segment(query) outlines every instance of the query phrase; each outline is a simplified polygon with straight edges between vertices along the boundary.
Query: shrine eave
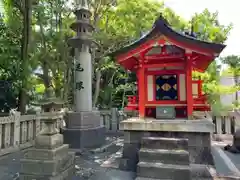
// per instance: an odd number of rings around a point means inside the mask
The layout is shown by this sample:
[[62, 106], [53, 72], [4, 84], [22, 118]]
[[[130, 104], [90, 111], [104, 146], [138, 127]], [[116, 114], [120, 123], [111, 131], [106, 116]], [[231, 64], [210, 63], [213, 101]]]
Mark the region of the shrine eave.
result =
[[110, 56], [116, 57], [120, 55], [124, 54], [138, 47], [148, 41], [148, 40], [156, 38], [156, 35], [162, 35], [164, 36], [171, 41], [174, 45], [182, 44], [187, 48], [193, 51], [195, 50], [195, 51], [199, 52], [199, 50], [202, 52], [206, 52], [211, 54], [215, 56], [218, 56], [226, 46], [222, 44], [213, 43], [199, 40], [193, 37], [182, 34], [174, 30], [170, 27], [165, 19], [161, 16], [155, 21], [155, 22], [152, 29], [138, 40], [116, 51], [111, 53]]

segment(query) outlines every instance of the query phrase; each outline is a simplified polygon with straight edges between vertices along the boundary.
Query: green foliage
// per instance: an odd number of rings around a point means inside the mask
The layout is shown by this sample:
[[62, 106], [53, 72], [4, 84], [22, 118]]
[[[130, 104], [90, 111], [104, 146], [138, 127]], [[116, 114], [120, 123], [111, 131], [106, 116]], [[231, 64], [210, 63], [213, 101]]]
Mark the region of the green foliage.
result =
[[227, 67], [227, 68], [222, 70], [221, 75], [221, 76], [225, 77], [224, 76], [226, 77], [231, 76], [232, 78], [233, 74], [233, 70], [231, 68]]
[[[192, 18], [191, 24], [193, 24], [193, 30], [197, 33], [197, 37], [202, 40], [217, 43], [224, 43], [227, 39], [227, 37], [229, 33], [232, 28], [232, 24], [230, 24], [226, 26], [220, 24], [218, 20], [218, 12], [212, 13], [210, 13], [206, 8], [202, 13], [198, 14], [195, 14]], [[204, 93], [208, 95], [208, 99], [210, 104], [212, 104], [212, 106], [216, 106], [220, 107], [221, 106], [219, 98], [220, 98], [220, 95], [227, 94], [237, 91], [235, 87], [226, 87], [219, 85], [220, 72], [221, 66], [217, 65], [216, 61], [213, 61], [210, 65], [205, 73], [194, 72], [193, 75], [194, 78], [199, 78], [203, 80], [204, 81], [203, 88]]]
[[[56, 1], [44, 0], [33, 1], [31, 13], [31, 33], [28, 34], [30, 38], [29, 47], [26, 60], [23, 61], [21, 48], [22, 44], [24, 21], [24, 10], [21, 3], [24, 1], [8, 0], [4, 0], [5, 19], [0, 19], [0, 80], [9, 80], [13, 83], [14, 95], [18, 95], [22, 87], [23, 76], [26, 80], [26, 88], [31, 101], [41, 98], [46, 88], [53, 84], [57, 96], [67, 100], [72, 90], [72, 69], [73, 59], [71, 51], [67, 44], [68, 38], [74, 36], [74, 32], [70, 30], [69, 26], [75, 19], [68, 5], [70, 3], [66, 0], [58, 0]], [[193, 29], [197, 34], [198, 39], [214, 42], [222, 43], [226, 41], [228, 34], [232, 27], [232, 24], [226, 26], [222, 25], [218, 22], [218, 13], [210, 13], [207, 9], [200, 13], [194, 15], [192, 21], [188, 22], [180, 17], [170, 8], [166, 8], [162, 2], [149, 0], [120, 0], [114, 1], [110, 0], [98, 1], [91, 1], [92, 18], [92, 22], [96, 29], [94, 33], [96, 40], [100, 45], [97, 49], [93, 49], [94, 62], [93, 67], [93, 89], [96, 99], [95, 104], [103, 108], [108, 108], [113, 106], [122, 107], [126, 101], [126, 94], [135, 94], [136, 88], [134, 75], [126, 71], [114, 62], [114, 60], [105, 56], [109, 53], [124, 46], [137, 39], [144, 33], [150, 30], [160, 11], [175, 30], [180, 31], [190, 29], [193, 23]], [[209, 67], [206, 73], [193, 73], [195, 78], [201, 77], [204, 81], [204, 92], [208, 94], [216, 102], [218, 98], [219, 94], [235, 91], [234, 87], [229, 89], [219, 86], [219, 77], [215, 70], [219, 68], [214, 61]], [[24, 71], [21, 67], [26, 67]]]
[[205, 9], [202, 13], [198, 14], [197, 13], [192, 17], [193, 29], [197, 34], [199, 39], [206, 41], [218, 43], [224, 43], [227, 39], [227, 37], [229, 33], [232, 28], [232, 24], [225, 26], [220, 24], [220, 23], [218, 20], [218, 12], [212, 13], [207, 9]]
[[239, 56], [231, 55], [223, 58], [221, 58], [222, 63], [223, 63], [229, 66], [230, 69], [229, 69], [233, 74], [234, 77], [240, 76], [240, 58]]
[[234, 106], [239, 106], [240, 102], [239, 103], [238, 91], [240, 91], [240, 78], [239, 80], [240, 72], [240, 58], [239, 56], [232, 55], [222, 58], [221, 59], [224, 64], [228, 65], [229, 69], [228, 72], [232, 73], [232, 76], [234, 79], [236, 92], [235, 90], [235, 102], [233, 102]]

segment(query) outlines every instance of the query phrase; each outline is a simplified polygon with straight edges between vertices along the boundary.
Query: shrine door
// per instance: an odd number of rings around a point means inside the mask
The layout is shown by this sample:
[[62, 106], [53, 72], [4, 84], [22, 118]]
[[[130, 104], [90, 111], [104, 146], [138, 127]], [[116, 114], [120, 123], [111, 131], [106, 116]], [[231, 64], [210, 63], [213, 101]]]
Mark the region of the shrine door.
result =
[[158, 75], [160, 76], [156, 76], [156, 99], [157, 101], [162, 100], [178, 100], [178, 95], [177, 82], [177, 75]]

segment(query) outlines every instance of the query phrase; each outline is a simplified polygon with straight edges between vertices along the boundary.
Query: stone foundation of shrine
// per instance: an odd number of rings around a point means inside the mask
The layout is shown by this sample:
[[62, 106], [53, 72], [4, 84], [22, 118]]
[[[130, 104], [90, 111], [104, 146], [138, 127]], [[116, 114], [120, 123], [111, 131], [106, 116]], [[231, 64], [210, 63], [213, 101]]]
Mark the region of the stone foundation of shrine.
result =
[[91, 148], [95, 148], [99, 147], [105, 143], [105, 128], [101, 122], [100, 112], [96, 111], [91, 111], [93, 112], [70, 112], [67, 114], [66, 121], [66, 128], [63, 129], [64, 141], [64, 143], [69, 144], [70, 148], [74, 149]]
[[211, 152], [211, 134], [214, 130], [214, 124], [210, 121], [206, 119], [200, 120], [184, 120], [180, 119], [168, 120], [161, 120], [146, 118], [148, 119], [142, 119], [135, 117], [137, 118], [131, 118], [120, 123], [120, 129], [124, 131], [124, 144], [123, 155], [120, 164], [120, 169], [123, 170], [132, 171], [136, 172], [137, 166], [138, 161], [139, 163], [139, 151], [141, 147], [141, 141], [143, 137], [158, 137], [181, 138], [188, 139], [188, 144], [190, 159], [190, 164], [197, 164], [214, 165], [213, 158]]

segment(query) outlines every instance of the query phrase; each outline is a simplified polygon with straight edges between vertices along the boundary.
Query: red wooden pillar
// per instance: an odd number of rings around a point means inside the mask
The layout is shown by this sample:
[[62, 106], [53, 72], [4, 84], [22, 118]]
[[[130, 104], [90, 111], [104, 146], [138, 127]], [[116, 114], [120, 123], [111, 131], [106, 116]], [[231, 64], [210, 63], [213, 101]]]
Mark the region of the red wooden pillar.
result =
[[193, 103], [192, 86], [192, 62], [191, 55], [187, 55], [186, 64], [186, 86], [187, 102], [187, 113], [188, 119], [192, 119], [193, 111]]
[[141, 118], [145, 118], [145, 97], [146, 99], [145, 92], [146, 87], [145, 84], [146, 84], [145, 79], [145, 68], [142, 66], [140, 66], [137, 73], [138, 79], [138, 84], [139, 104], [138, 102], [139, 108], [139, 117]]
[[199, 77], [198, 86], [198, 96], [201, 96], [202, 94], [202, 82], [200, 78]]

